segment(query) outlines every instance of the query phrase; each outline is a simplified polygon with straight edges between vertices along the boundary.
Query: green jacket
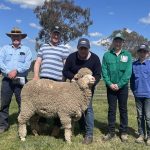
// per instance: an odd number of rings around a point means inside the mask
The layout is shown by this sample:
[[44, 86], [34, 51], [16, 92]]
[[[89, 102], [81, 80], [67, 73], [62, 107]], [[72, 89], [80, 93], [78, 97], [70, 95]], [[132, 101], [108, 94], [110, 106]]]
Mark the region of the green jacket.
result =
[[125, 85], [129, 83], [128, 82], [131, 76], [132, 70], [132, 58], [130, 52], [124, 49], [122, 49], [121, 53], [117, 56], [114, 52], [114, 50], [111, 50], [105, 53], [103, 57], [102, 68], [102, 72], [103, 78], [107, 86], [110, 86], [112, 84], [117, 84], [119, 88], [121, 88]]

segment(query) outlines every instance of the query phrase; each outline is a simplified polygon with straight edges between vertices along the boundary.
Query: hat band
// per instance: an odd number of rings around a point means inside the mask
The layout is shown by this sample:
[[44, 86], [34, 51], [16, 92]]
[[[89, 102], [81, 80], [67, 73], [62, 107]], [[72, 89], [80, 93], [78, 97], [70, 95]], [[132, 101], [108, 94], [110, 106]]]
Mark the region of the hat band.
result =
[[20, 33], [21, 35], [21, 31], [11, 31], [11, 33]]

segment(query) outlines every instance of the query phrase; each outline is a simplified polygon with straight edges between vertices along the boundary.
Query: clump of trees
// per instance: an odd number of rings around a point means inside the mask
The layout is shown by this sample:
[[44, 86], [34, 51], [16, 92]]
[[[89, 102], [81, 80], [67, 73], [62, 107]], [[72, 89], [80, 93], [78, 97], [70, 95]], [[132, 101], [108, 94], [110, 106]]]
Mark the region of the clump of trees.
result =
[[39, 24], [40, 24], [42, 28], [39, 33], [39, 35], [36, 40], [42, 42], [49, 40], [49, 36], [52, 28], [57, 25], [57, 26], [61, 27], [62, 39], [61, 39], [63, 43], [66, 43], [77, 38], [82, 36], [84, 34], [88, 34], [88, 28], [91, 24], [92, 26], [92, 21], [90, 18], [90, 9], [88, 8], [84, 8], [84, 9], [79, 6], [75, 5], [73, 0], [51, 0], [49, 1], [45, 1], [43, 5], [41, 6], [37, 6], [34, 11], [34, 12], [39, 20]]

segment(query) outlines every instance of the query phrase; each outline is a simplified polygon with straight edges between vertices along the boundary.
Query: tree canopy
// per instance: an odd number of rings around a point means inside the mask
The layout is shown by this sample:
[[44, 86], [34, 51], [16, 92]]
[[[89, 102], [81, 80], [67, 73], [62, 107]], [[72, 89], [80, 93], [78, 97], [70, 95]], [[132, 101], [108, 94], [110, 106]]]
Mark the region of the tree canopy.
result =
[[91, 24], [92, 26], [92, 21], [90, 18], [90, 10], [91, 9], [87, 8], [84, 9], [79, 6], [75, 5], [73, 0], [52, 0], [48, 1], [45, 1], [43, 5], [41, 6], [37, 6], [34, 11], [36, 15], [36, 16], [39, 20], [39, 22], [42, 28], [39, 33], [39, 38], [38, 36], [37, 41], [39, 40], [42, 42], [49, 40], [49, 36], [52, 28], [57, 25], [57, 26], [61, 27], [62, 41], [64, 43], [66, 43], [77, 38], [82, 36], [84, 34], [88, 34], [88, 28]]
[[106, 38], [101, 40], [100, 43], [103, 46], [108, 47], [106, 48], [111, 49], [112, 45], [110, 44], [113, 42], [111, 42], [114, 36], [118, 33], [122, 33], [125, 39], [125, 44], [124, 42], [123, 48], [127, 49], [128, 50], [132, 53], [133, 57], [136, 57], [136, 49], [138, 45], [139, 47], [139, 45], [144, 43], [150, 45], [150, 41], [148, 41], [148, 39], [134, 31], [128, 31], [128, 29], [124, 28], [125, 29], [117, 30], [113, 31], [111, 35]]

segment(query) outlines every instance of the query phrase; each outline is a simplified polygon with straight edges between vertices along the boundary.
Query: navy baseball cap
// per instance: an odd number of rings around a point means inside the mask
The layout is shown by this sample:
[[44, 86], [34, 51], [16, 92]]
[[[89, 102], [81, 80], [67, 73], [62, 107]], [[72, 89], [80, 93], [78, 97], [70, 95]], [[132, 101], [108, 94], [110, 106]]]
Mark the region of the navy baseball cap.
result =
[[78, 49], [82, 47], [84, 47], [88, 49], [90, 49], [90, 44], [89, 40], [85, 38], [82, 38], [78, 40], [78, 44], [77, 47]]
[[61, 30], [59, 26], [54, 26], [51, 31], [51, 33], [58, 32], [56, 33], [61, 33], [61, 31], [59, 30]]
[[137, 48], [137, 52], [138, 51], [142, 50], [149, 51], [149, 49], [148, 45], [144, 44], [142, 44]]

